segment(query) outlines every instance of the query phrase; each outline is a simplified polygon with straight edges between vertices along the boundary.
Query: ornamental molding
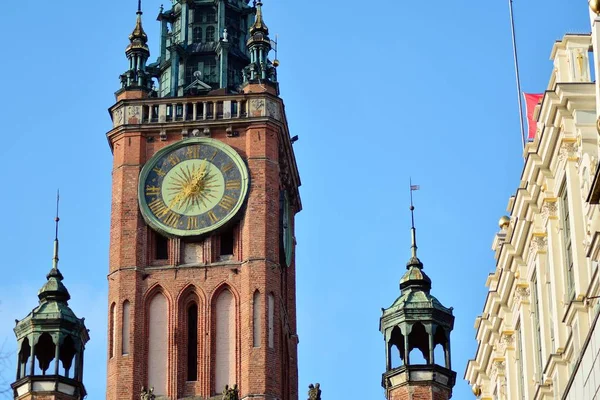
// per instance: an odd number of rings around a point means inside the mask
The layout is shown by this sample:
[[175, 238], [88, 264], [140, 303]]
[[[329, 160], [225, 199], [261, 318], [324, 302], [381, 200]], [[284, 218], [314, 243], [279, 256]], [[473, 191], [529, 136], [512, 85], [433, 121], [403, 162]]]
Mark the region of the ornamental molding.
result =
[[507, 349], [514, 350], [515, 336], [513, 331], [506, 331], [504, 332], [503, 332], [500, 338], [500, 343], [499, 347], [504, 353]]
[[524, 302], [528, 302], [529, 301], [530, 291], [529, 285], [526, 283], [520, 283], [516, 286], [514, 294], [515, 300], [518, 303]]
[[532, 237], [530, 243], [529, 252], [529, 256], [547, 252], [547, 235], [544, 233], [535, 233]]
[[491, 370], [491, 375], [495, 381], [496, 377], [501, 377], [505, 376], [506, 368], [506, 364], [504, 358], [497, 358], [492, 361]]
[[579, 157], [579, 151], [576, 139], [563, 139], [559, 151], [558, 159], [562, 162], [566, 160], [569, 161], [578, 161]]
[[557, 198], [547, 198], [543, 200], [542, 211], [543, 224], [546, 225], [549, 219], [556, 220], [558, 219], [558, 205]]

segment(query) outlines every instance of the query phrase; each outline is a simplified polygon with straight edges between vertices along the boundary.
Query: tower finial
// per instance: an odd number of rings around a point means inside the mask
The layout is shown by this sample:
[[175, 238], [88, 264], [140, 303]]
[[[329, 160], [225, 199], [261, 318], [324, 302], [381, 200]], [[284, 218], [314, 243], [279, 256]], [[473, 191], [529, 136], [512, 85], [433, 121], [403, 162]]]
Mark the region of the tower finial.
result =
[[254, 36], [254, 32], [261, 31], [266, 35], [270, 34], [268, 28], [264, 21], [263, 17], [262, 8], [263, 4], [261, 0], [255, 1], [254, 5], [256, 9], [256, 14], [255, 21], [250, 30], [250, 34]]
[[59, 190], [57, 190], [56, 205], [55, 229], [54, 251], [53, 258], [53, 270], [57, 270], [58, 268], [58, 263], [59, 259], [58, 255], [59, 245], [58, 237], [59, 223], [60, 220], [59, 215], [59, 201], [60, 199], [59, 194]]
[[137, 13], [138, 15], [142, 15], [143, 14], [142, 9], [142, 0], [138, 0], [138, 6]]
[[413, 201], [413, 191], [419, 190], [421, 186], [412, 184], [412, 179], [410, 179], [410, 200], [411, 222], [411, 258], [407, 264], [407, 268], [415, 266], [422, 269], [423, 265], [417, 256], [417, 251], [416, 232], [414, 216], [414, 209], [415, 209]]

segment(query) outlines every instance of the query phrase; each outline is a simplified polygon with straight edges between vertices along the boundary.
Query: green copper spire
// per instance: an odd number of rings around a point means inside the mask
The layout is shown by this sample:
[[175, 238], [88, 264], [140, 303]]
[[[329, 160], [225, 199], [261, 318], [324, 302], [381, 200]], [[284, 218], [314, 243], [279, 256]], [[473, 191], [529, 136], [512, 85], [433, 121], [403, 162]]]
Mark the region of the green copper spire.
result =
[[70, 294], [62, 282], [63, 276], [58, 268], [58, 264], [59, 258], [58, 254], [59, 248], [58, 231], [60, 218], [59, 217], [59, 192], [57, 191], [55, 226], [55, 235], [53, 257], [52, 268], [47, 276], [47, 281], [38, 293], [39, 301], [48, 301], [67, 302], [70, 298]]

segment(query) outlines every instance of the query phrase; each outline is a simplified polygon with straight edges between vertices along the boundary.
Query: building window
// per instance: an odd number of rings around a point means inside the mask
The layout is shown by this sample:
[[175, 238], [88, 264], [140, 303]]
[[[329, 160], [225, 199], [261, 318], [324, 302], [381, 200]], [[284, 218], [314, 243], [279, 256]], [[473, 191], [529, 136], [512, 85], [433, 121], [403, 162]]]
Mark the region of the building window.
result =
[[206, 42], [214, 42], [215, 40], [215, 27], [213, 26], [208, 26], [206, 29], [205, 43]]
[[122, 355], [128, 355], [130, 351], [130, 302], [126, 300], [123, 304], [122, 327]]
[[268, 299], [268, 344], [269, 348], [274, 348], [274, 298], [273, 294], [269, 294]]
[[154, 391], [155, 395], [166, 395], [167, 391], [167, 368], [169, 348], [168, 341], [168, 304], [165, 296], [159, 292], [154, 295], [149, 304], [148, 309], [148, 334], [147, 338], [148, 342], [147, 364], [148, 368], [148, 377], [147, 381], [149, 387], [154, 387]]
[[555, 344], [554, 321], [554, 307], [553, 298], [551, 287], [551, 282], [548, 280], [546, 283], [546, 297], [548, 301], [548, 321], [550, 330], [551, 350], [553, 353], [555, 350]]
[[234, 297], [229, 290], [223, 290], [218, 296], [215, 305], [214, 313], [215, 317], [214, 344], [215, 355], [214, 362], [214, 379], [213, 394], [220, 393], [226, 385], [230, 385], [236, 382], [236, 351], [236, 325]]
[[161, 235], [157, 233], [154, 234], [155, 238], [155, 259], [158, 260], [168, 260], [168, 239]]
[[217, 83], [217, 68], [216, 61], [214, 58], [208, 60], [204, 62], [203, 81], [206, 83]]
[[226, 258], [232, 256], [234, 253], [234, 238], [233, 229], [229, 229], [223, 232], [220, 237], [220, 256]]
[[114, 356], [115, 343], [116, 319], [116, 305], [117, 304], [113, 303], [110, 308], [110, 322], [109, 320], [110, 325], [109, 334], [110, 332], [109, 341], [109, 358], [113, 358]]
[[198, 372], [198, 307], [194, 302], [188, 307], [187, 314], [187, 381], [196, 381]]
[[518, 322], [516, 330], [516, 336], [517, 354], [518, 358], [517, 362], [518, 384], [519, 397], [521, 400], [525, 400], [525, 395], [524, 374], [523, 367], [524, 363], [523, 354], [522, 337], [520, 325], [520, 322]]
[[572, 245], [570, 225], [570, 218], [568, 198], [566, 184], [563, 187], [561, 195], [562, 211], [562, 224], [563, 240], [566, 274], [566, 294], [569, 301], [573, 299], [575, 294], [574, 285], [573, 257], [572, 250]]
[[261, 302], [260, 291], [256, 290], [253, 297], [253, 347], [261, 347], [261, 331], [262, 333], [261, 324]]
[[194, 27], [193, 30], [193, 43], [201, 43], [202, 41], [202, 28], [200, 27]]
[[540, 381], [542, 376], [543, 363], [542, 346], [541, 330], [540, 321], [540, 308], [538, 292], [538, 284], [537, 275], [534, 275], [532, 282], [532, 288], [531, 292], [533, 303], [533, 325], [535, 340], [535, 344], [537, 376], [538, 381]]
[[209, 11], [206, 15], [206, 22], [216, 22], [217, 20], [217, 16], [215, 12], [213, 11]]

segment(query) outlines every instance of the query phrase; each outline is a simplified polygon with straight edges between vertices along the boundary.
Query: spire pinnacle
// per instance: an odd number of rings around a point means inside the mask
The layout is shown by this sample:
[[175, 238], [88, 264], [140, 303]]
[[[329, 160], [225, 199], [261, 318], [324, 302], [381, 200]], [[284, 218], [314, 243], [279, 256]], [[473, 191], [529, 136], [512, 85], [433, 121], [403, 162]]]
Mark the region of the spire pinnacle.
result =
[[137, 16], [136, 25], [133, 31], [129, 37], [131, 43], [130, 47], [133, 46], [139, 48], [147, 48], [146, 44], [148, 40], [148, 38], [143, 28], [142, 23], [142, 18], [143, 13], [142, 8], [142, 4], [141, 0], [138, 0], [138, 6], [136, 14]]
[[53, 256], [53, 270], [58, 270], [58, 266], [59, 256], [58, 258], [59, 242], [58, 238], [59, 224], [60, 219], [59, 216], [59, 201], [60, 199], [59, 194], [59, 190], [57, 190], [56, 205], [55, 229], [54, 249]]
[[262, 31], [265, 35], [269, 35], [269, 31], [263, 19], [262, 8], [263, 5], [262, 0], [255, 0], [254, 4], [256, 8], [256, 16], [255, 21], [250, 30], [251, 35], [258, 31]]
[[411, 257], [407, 265], [407, 269], [413, 266], [415, 266], [421, 269], [423, 268], [423, 264], [419, 259], [417, 255], [417, 251], [416, 232], [414, 214], [413, 192], [420, 189], [420, 185], [413, 185], [410, 179], [410, 200], [411, 222]]

